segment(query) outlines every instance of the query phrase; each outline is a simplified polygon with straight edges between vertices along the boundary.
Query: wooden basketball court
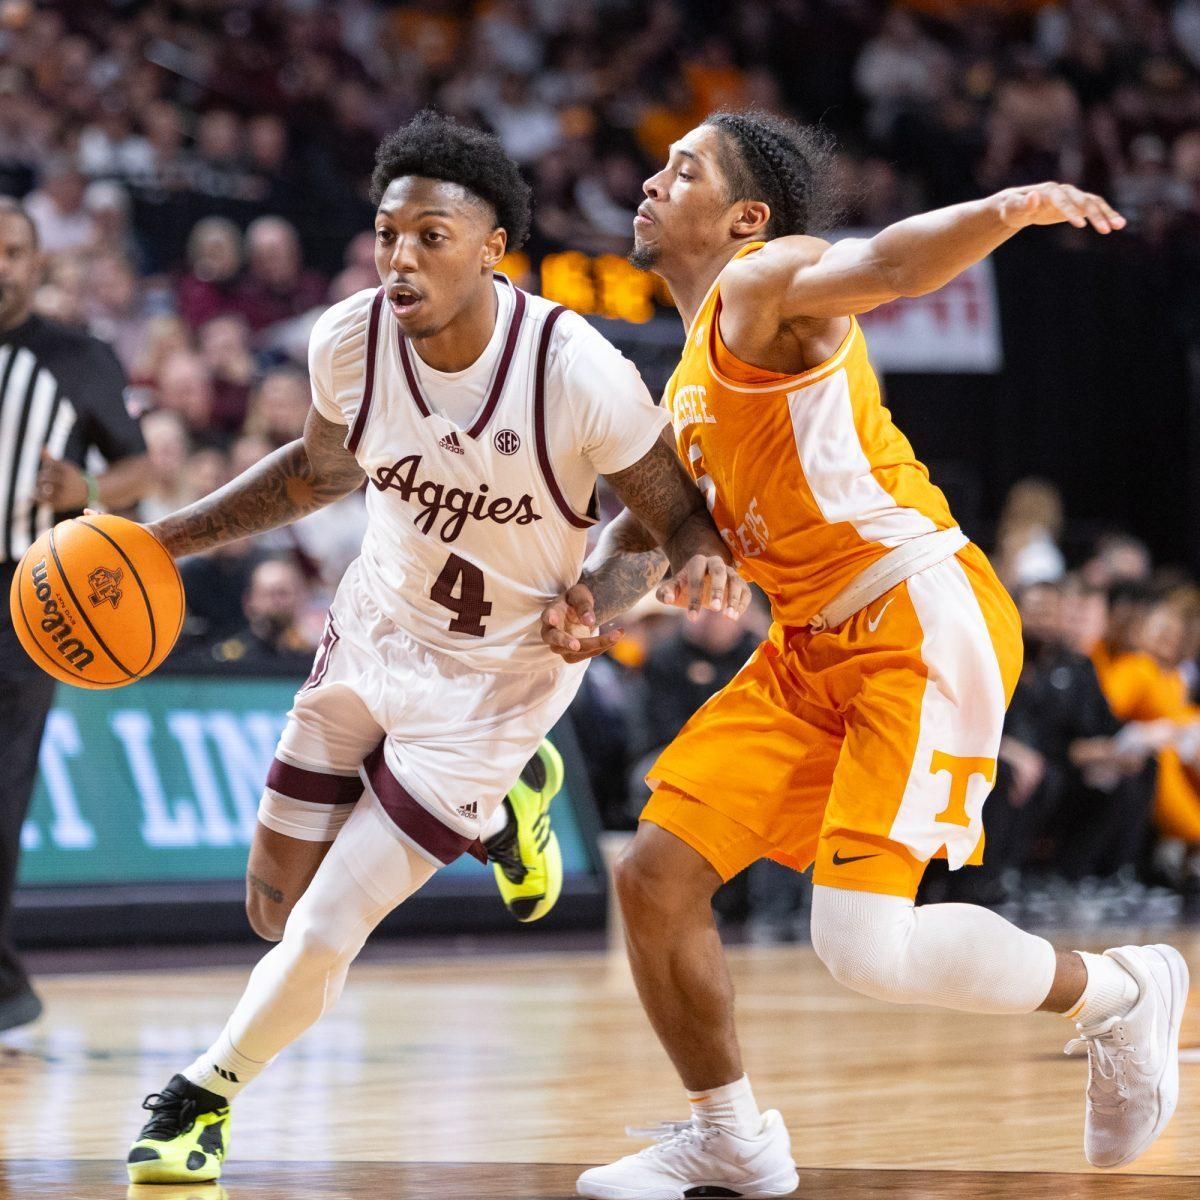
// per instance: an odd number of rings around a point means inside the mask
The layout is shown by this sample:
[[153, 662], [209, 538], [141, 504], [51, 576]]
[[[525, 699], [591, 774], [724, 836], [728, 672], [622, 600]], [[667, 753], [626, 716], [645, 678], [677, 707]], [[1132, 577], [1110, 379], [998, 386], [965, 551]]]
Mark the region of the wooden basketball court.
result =
[[[231, 1159], [221, 1186], [127, 1188], [122, 1157], [140, 1122], [139, 1102], [212, 1040], [239, 993], [247, 968], [91, 973], [43, 978], [48, 1013], [37, 1026], [6, 1037], [0, 1071], [3, 1120], [0, 1200], [356, 1200], [361, 1197], [547, 1200], [571, 1197], [578, 1169], [636, 1149], [623, 1128], [687, 1116], [682, 1094], [643, 1017], [622, 959], [595, 953], [557, 952], [408, 961], [399, 942], [353, 971], [342, 1003], [236, 1102]], [[1186, 1057], [1179, 1115], [1151, 1152], [1125, 1173], [1106, 1175], [1088, 1170], [1080, 1149], [1085, 1063], [1061, 1055], [1071, 1030], [1061, 1017], [987, 1018], [883, 1005], [847, 992], [831, 981], [808, 948], [732, 950], [748, 1067], [761, 1103], [784, 1111], [802, 1172], [799, 1196], [819, 1200], [885, 1196], [906, 1200], [1178, 1198], [1200, 1196], [1200, 1049]], [[1200, 1021], [1194, 1001], [1185, 1026], [1185, 1045], [1200, 1047]], [[1200, 967], [1200, 937], [1173, 938]]]

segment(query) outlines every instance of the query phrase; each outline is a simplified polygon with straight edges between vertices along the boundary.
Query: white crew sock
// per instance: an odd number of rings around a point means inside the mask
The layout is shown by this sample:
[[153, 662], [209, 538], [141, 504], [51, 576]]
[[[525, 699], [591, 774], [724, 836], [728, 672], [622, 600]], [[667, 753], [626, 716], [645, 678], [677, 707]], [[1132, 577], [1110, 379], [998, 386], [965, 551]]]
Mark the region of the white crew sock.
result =
[[1083, 961], [1087, 970], [1087, 980], [1084, 992], [1078, 1005], [1065, 1015], [1081, 1028], [1093, 1028], [1112, 1018], [1126, 1016], [1139, 999], [1140, 989], [1134, 977], [1112, 957], [1085, 952], [1076, 952]]
[[748, 1076], [743, 1074], [738, 1080], [720, 1087], [700, 1092], [689, 1092], [688, 1097], [693, 1116], [699, 1124], [717, 1127], [741, 1137], [753, 1137], [760, 1132], [762, 1125], [762, 1116], [754, 1097]]
[[235, 1048], [226, 1029], [222, 1033], [217, 1042], [182, 1072], [189, 1081], [209, 1091], [231, 1100], [270, 1063], [248, 1059]]
[[480, 835], [480, 840], [486, 843], [490, 839], [500, 833], [506, 828], [509, 818], [509, 808], [502, 800], [492, 814], [481, 826]]

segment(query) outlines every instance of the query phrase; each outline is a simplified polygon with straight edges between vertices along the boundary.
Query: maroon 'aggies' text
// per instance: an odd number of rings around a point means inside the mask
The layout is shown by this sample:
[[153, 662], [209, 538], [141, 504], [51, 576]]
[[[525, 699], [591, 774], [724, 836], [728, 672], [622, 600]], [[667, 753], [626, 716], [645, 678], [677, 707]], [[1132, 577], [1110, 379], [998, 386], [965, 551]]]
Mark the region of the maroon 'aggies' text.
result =
[[521, 526], [543, 519], [533, 509], [533, 497], [526, 493], [516, 501], [509, 497], [488, 497], [489, 485], [481, 484], [476, 492], [446, 486], [433, 480], [418, 480], [416, 476], [423, 458], [419, 455], [410, 455], [387, 467], [378, 468], [372, 483], [378, 490], [397, 490], [405, 501], [422, 506], [414, 518], [415, 527], [427, 535], [445, 513], [445, 518], [437, 532], [442, 541], [449, 543], [457, 540], [467, 519], [505, 524], [514, 521]]

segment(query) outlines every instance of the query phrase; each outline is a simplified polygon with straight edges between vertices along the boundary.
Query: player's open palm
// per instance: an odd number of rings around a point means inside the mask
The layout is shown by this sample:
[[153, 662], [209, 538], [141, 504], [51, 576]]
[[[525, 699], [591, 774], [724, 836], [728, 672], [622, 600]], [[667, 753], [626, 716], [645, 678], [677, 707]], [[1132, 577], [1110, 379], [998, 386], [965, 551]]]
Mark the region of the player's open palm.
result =
[[1046, 182], [1035, 185], [1010, 188], [999, 193], [1000, 217], [1005, 224], [1016, 229], [1037, 225], [1069, 223], [1078, 228], [1090, 227], [1103, 234], [1122, 229], [1127, 221], [1100, 195], [1085, 192], [1071, 184]]

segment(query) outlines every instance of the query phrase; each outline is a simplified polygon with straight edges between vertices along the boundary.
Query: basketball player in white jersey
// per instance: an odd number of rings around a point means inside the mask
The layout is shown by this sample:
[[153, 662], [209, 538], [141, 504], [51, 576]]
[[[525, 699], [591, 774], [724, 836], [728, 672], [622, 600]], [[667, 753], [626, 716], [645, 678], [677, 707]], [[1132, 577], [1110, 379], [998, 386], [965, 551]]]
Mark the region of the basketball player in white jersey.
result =
[[600, 475], [655, 536], [676, 570], [675, 589], [737, 617], [749, 602], [747, 587], [733, 572], [703, 501], [661, 435], [666, 423], [633, 367], [582, 319], [493, 275], [507, 247], [521, 245], [529, 226], [529, 190], [495, 139], [426, 112], [381, 144], [374, 174], [376, 261], [382, 285], [334, 305], [316, 324], [309, 347], [313, 400], [303, 439], [283, 448], [215, 494], [149, 527], [175, 555], [191, 554], [289, 522], [367, 483], [368, 527], [361, 554], [341, 582], [310, 678], [296, 697], [267, 780], [248, 869], [248, 913], [256, 932], [280, 943], [260, 961], [219, 1040], [143, 1105], [153, 1114], [127, 1158], [133, 1182], [196, 1182], [218, 1178], [228, 1146], [229, 1103], [237, 1093], [338, 998], [350, 964], [377, 923], [445, 865], [505, 828], [501, 799], [577, 691], [585, 664], [565, 664], [539, 639], [539, 613], [580, 573]]

